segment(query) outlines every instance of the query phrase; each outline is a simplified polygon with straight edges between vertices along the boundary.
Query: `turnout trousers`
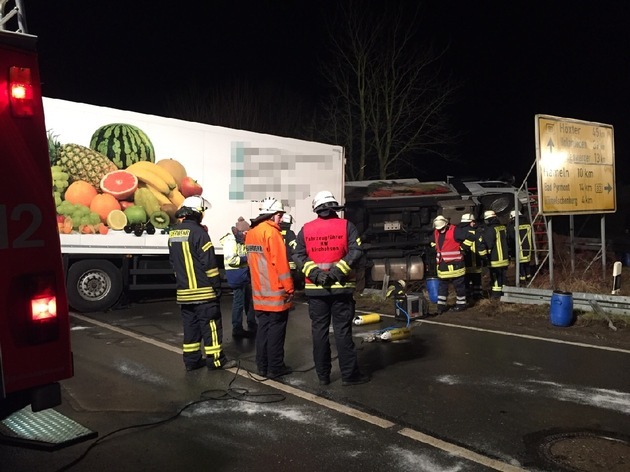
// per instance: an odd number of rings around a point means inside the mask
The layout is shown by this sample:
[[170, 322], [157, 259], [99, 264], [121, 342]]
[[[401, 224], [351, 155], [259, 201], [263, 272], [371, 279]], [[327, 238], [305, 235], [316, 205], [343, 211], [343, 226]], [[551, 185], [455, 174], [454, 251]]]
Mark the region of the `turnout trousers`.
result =
[[256, 310], [256, 317], [258, 324], [256, 339], [256, 361], [259, 371], [272, 373], [281, 371], [285, 368], [284, 359], [284, 347], [288, 318], [288, 310], [277, 312], [273, 312]]
[[500, 298], [503, 294], [503, 287], [507, 282], [507, 267], [490, 267], [490, 273], [492, 285], [491, 288], [491, 298]]
[[232, 327], [233, 331], [238, 331], [243, 329], [243, 312], [245, 312], [248, 329], [253, 332], [257, 330], [257, 326], [255, 316], [255, 312], [252, 303], [252, 289], [250, 283], [233, 288], [232, 321]]
[[342, 380], [351, 380], [361, 375], [358, 365], [357, 355], [352, 337], [352, 323], [354, 316], [354, 302], [352, 294], [340, 294], [321, 297], [309, 297], [308, 303], [309, 307], [309, 314], [312, 326], [313, 355], [316, 372], [320, 379], [329, 378], [331, 370], [331, 351], [329, 339], [329, 329], [332, 322]]
[[180, 304], [183, 323], [183, 358], [186, 366], [191, 367], [199, 363], [202, 358], [201, 343], [202, 339], [208, 367], [213, 368], [219, 368], [227, 361], [221, 347], [223, 334], [221, 314], [219, 300], [195, 304]]
[[447, 300], [449, 284], [452, 283], [456, 293], [456, 306], [466, 308], [466, 287], [465, 276], [463, 275], [459, 277], [447, 278], [439, 278], [438, 291], [438, 311], [446, 311], [447, 307]]

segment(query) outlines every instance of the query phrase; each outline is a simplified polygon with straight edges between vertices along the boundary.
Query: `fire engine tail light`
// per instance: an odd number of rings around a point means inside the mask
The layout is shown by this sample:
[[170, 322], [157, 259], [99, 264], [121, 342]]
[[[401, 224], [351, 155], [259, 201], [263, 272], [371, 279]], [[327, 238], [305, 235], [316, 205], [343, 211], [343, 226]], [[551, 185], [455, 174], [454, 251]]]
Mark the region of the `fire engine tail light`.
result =
[[10, 67], [9, 76], [9, 94], [12, 114], [17, 117], [28, 117], [33, 116], [34, 95], [31, 77], [31, 68], [15, 67]]
[[48, 273], [29, 275], [23, 280], [27, 289], [25, 293], [26, 296], [22, 305], [24, 312], [23, 325], [25, 338], [23, 338], [26, 343], [31, 345], [53, 341], [59, 337], [60, 321], [60, 317], [63, 313], [58, 311], [57, 283], [53, 274]]
[[57, 317], [56, 296], [42, 296], [44, 297], [33, 298], [31, 301], [31, 321], [36, 322], [45, 321], [53, 319]]

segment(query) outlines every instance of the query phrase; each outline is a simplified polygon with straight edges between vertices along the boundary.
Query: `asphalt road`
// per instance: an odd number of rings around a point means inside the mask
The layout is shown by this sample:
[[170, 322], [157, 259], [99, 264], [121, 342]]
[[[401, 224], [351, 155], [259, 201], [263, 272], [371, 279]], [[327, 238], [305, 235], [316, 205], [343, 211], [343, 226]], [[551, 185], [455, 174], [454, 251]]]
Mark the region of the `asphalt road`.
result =
[[582, 464], [583, 470], [628, 470], [630, 462], [626, 440], [630, 435], [630, 375], [626, 374], [630, 351], [592, 347], [443, 325], [436, 321], [413, 322], [411, 339], [392, 343], [362, 341], [364, 335], [395, 323], [392, 318], [356, 329], [360, 363], [373, 377], [369, 384], [342, 388], [337, 365], [333, 367], [331, 386], [321, 388], [312, 369], [310, 326], [305, 304], [297, 305], [290, 317], [285, 360], [296, 372], [280, 381], [257, 381], [246, 370], [254, 370], [254, 340], [230, 338], [230, 296], [223, 299], [224, 347], [229, 356], [239, 360], [239, 370], [184, 372], [180, 351], [182, 329], [178, 307], [170, 300], [149, 301], [106, 313], [73, 316], [74, 378], [63, 382], [64, 404], [56, 410], [98, 433], [100, 437], [51, 452], [0, 444], [0, 471], [61, 470], [87, 452], [69, 471], [179, 470], [211, 466], [212, 470], [303, 471], [336, 470], [456, 471], [497, 470], [563, 470], [559, 464]]

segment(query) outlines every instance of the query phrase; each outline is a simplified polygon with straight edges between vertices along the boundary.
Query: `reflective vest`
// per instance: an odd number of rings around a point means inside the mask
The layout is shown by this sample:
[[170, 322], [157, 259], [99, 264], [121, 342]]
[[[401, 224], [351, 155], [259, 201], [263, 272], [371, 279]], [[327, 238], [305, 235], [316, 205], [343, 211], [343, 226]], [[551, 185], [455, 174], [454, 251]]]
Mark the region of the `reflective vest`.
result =
[[455, 238], [456, 225], [450, 225], [444, 233], [437, 230], [434, 231], [434, 241], [433, 245], [436, 250], [437, 276], [442, 279], [453, 278], [464, 276], [466, 271], [464, 261], [464, 257], [460, 247], [460, 243]]
[[252, 286], [252, 296], [254, 308], [261, 311], [279, 312], [287, 310], [291, 307], [291, 303], [286, 301], [287, 296], [295, 291], [288, 263], [285, 244], [278, 225], [268, 219], [251, 228], [247, 233], [245, 241]]
[[[340, 218], [318, 218], [305, 224], [302, 231], [307, 256], [313, 262], [304, 264], [304, 271], [305, 275], [309, 273], [313, 263], [322, 270], [328, 271], [339, 263], [342, 258], [348, 254], [348, 241], [347, 220]], [[337, 282], [330, 286], [318, 286], [305, 276], [305, 294], [311, 296], [323, 296], [332, 294], [353, 293], [356, 286], [355, 273], [346, 264], [342, 264], [346, 270], [341, 270], [348, 275], [343, 285]]]
[[233, 232], [229, 232], [219, 240], [223, 248], [223, 255], [226, 278], [231, 288], [236, 288], [250, 283], [249, 270], [247, 262], [245, 242], [238, 242]]

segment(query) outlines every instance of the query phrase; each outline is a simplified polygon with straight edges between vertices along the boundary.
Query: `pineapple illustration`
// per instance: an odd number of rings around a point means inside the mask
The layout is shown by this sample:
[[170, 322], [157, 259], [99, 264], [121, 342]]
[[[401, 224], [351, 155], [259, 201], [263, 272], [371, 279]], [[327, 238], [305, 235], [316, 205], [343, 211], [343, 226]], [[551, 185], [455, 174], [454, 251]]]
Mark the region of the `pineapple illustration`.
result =
[[60, 144], [55, 137], [50, 131], [48, 134], [49, 142], [49, 151], [51, 163], [55, 163], [61, 167], [63, 171], [68, 173], [71, 181], [80, 180], [86, 181], [98, 188], [102, 177], [109, 172], [119, 169], [107, 156], [81, 145], [75, 144]]

